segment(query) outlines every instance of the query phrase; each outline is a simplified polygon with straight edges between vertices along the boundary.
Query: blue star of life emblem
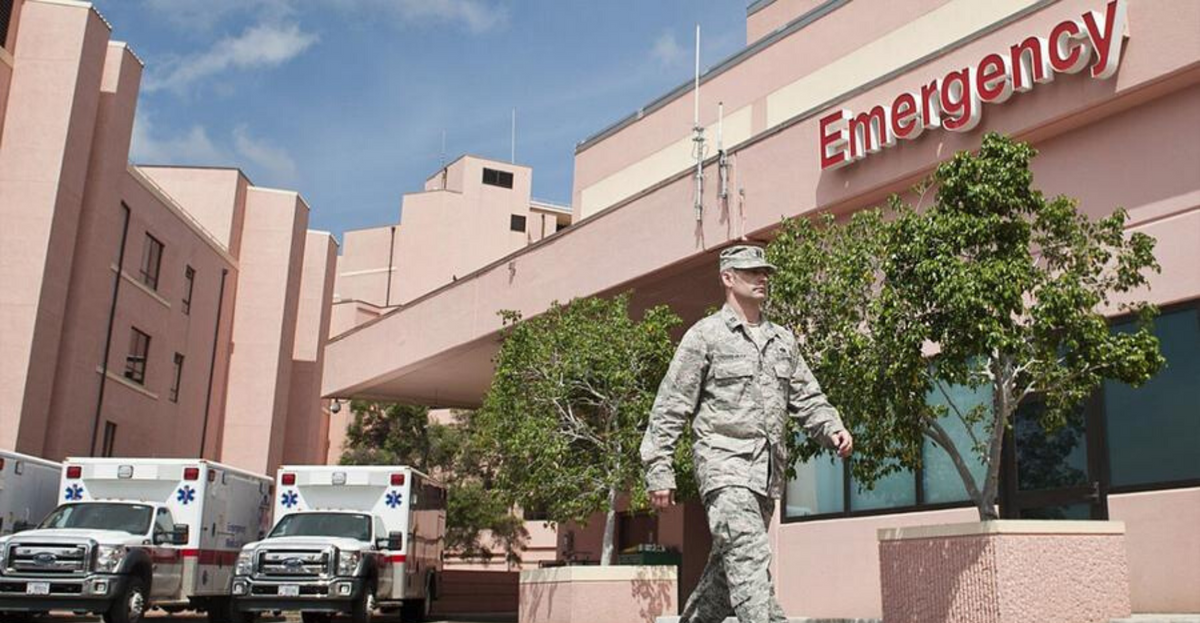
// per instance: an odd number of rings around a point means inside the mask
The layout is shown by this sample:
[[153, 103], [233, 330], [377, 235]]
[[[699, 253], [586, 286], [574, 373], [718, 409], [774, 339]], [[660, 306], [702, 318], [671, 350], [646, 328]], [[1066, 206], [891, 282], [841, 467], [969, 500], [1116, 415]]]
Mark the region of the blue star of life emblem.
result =
[[386, 494], [385, 502], [389, 507], [394, 509], [402, 504], [402, 494], [398, 491], [391, 491]]
[[289, 509], [299, 504], [298, 495], [295, 491], [285, 491], [282, 495], [281, 502], [285, 507]]
[[195, 491], [190, 485], [186, 485], [177, 491], [176, 500], [182, 504], [187, 505], [195, 500]]
[[83, 499], [83, 489], [77, 484], [72, 484], [65, 489], [65, 499], [69, 501], [78, 501]]

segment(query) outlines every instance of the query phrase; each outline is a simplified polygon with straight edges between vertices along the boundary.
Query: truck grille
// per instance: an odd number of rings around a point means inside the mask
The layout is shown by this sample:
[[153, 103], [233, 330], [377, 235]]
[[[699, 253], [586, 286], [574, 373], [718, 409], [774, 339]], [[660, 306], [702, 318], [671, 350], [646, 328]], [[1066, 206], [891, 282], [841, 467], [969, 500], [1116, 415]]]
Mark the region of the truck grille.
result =
[[257, 573], [262, 576], [284, 578], [313, 578], [331, 574], [332, 552], [328, 550], [270, 550], [259, 554]]
[[90, 556], [89, 546], [81, 544], [40, 543], [10, 543], [7, 555], [7, 573], [53, 577], [54, 576], [74, 576], [85, 575], [88, 571]]

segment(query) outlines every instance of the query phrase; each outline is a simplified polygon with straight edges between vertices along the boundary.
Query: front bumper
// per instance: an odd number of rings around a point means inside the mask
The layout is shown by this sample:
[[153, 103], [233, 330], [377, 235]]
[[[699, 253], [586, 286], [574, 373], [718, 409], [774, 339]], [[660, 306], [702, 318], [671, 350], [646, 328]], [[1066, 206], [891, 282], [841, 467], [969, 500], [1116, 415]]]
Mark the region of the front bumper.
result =
[[[366, 585], [363, 577], [343, 577], [295, 582], [255, 579], [245, 576], [238, 576], [233, 579], [232, 589], [235, 606], [240, 612], [295, 611], [339, 613], [351, 613], [354, 604], [360, 597]], [[294, 596], [280, 594], [282, 586], [297, 586], [299, 594]]]
[[[106, 612], [115, 598], [123, 592], [129, 576], [104, 574], [94, 574], [77, 578], [45, 578], [25, 576], [0, 576], [0, 611], [42, 612], [54, 609], [95, 612]], [[33, 595], [28, 593], [29, 584], [49, 583], [49, 593], [44, 595]]]

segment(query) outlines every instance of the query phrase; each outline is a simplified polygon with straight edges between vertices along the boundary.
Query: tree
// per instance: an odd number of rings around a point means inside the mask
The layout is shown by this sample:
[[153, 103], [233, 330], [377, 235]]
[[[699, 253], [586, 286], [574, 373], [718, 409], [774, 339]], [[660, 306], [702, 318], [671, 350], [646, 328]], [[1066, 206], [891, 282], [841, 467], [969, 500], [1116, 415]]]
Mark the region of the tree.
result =
[[493, 382], [477, 415], [476, 444], [485, 449], [488, 462], [496, 467], [497, 485], [523, 507], [544, 509], [550, 520], [559, 523], [570, 521], [584, 522], [597, 511], [607, 512], [600, 564], [611, 564], [618, 494], [632, 492], [636, 503], [644, 505], [643, 472], [638, 450], [658, 384], [665, 374], [675, 348], [669, 331], [681, 321], [665, 305], [648, 310], [639, 322], [628, 315], [628, 294], [610, 299], [595, 298], [577, 299], [566, 305], [555, 303], [539, 317], [523, 320], [514, 312], [502, 312], [506, 327]]
[[347, 430], [347, 437], [340, 463], [347, 465], [407, 465], [446, 481], [447, 490], [446, 548], [465, 559], [489, 559], [493, 554], [489, 544], [503, 549], [506, 560], [516, 563], [527, 535], [521, 518], [515, 515], [506, 498], [492, 491], [490, 485], [493, 476], [487, 466], [477, 459], [467, 441], [474, 416], [472, 412], [456, 412], [454, 425], [429, 422], [429, 407], [361, 401], [353, 401], [350, 406], [355, 417]]
[[[1154, 239], [1140, 233], [1125, 233], [1127, 214], [1122, 208], [1095, 222], [1078, 211], [1076, 201], [1063, 195], [1048, 199], [1033, 187], [1029, 165], [1036, 152], [1027, 145], [990, 132], [977, 154], [959, 153], [913, 190], [922, 198], [936, 188], [935, 201], [924, 211], [893, 195], [886, 210], [868, 210], [839, 225], [828, 215], [819, 225], [807, 220], [786, 220], [767, 254], [780, 269], [773, 280], [772, 315], [804, 336], [802, 350], [856, 435], [856, 455], [850, 466], [859, 482], [869, 483], [893, 471], [920, 466], [923, 438], [946, 450], [982, 520], [995, 518], [1002, 442], [1019, 406], [1037, 401], [1036, 422], [1048, 433], [1079, 417], [1078, 406], [1110, 378], [1137, 386], [1154, 375], [1164, 362], [1149, 326], [1157, 310], [1145, 303], [1123, 303], [1115, 307], [1138, 315], [1141, 327], [1133, 333], [1111, 332], [1101, 310], [1147, 284], [1147, 273], [1160, 269], [1153, 255]], [[991, 399], [970, 407], [953, 398], [955, 387], [987, 392]], [[944, 425], [953, 419], [961, 423], [972, 441], [960, 448]], [[796, 442], [799, 457], [809, 458], [820, 450], [808, 440]], [[968, 461], [973, 458], [983, 466], [983, 482], [977, 482]]]

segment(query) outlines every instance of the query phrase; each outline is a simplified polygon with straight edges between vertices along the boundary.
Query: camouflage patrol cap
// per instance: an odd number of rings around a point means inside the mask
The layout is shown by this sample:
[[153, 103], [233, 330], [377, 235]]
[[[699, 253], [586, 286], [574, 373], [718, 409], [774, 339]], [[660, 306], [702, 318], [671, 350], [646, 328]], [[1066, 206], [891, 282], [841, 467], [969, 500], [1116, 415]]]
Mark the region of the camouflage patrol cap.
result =
[[774, 272], [777, 268], [766, 261], [765, 250], [761, 247], [753, 245], [736, 245], [722, 250], [720, 254], [720, 271], [731, 269], [746, 270], [764, 268]]

